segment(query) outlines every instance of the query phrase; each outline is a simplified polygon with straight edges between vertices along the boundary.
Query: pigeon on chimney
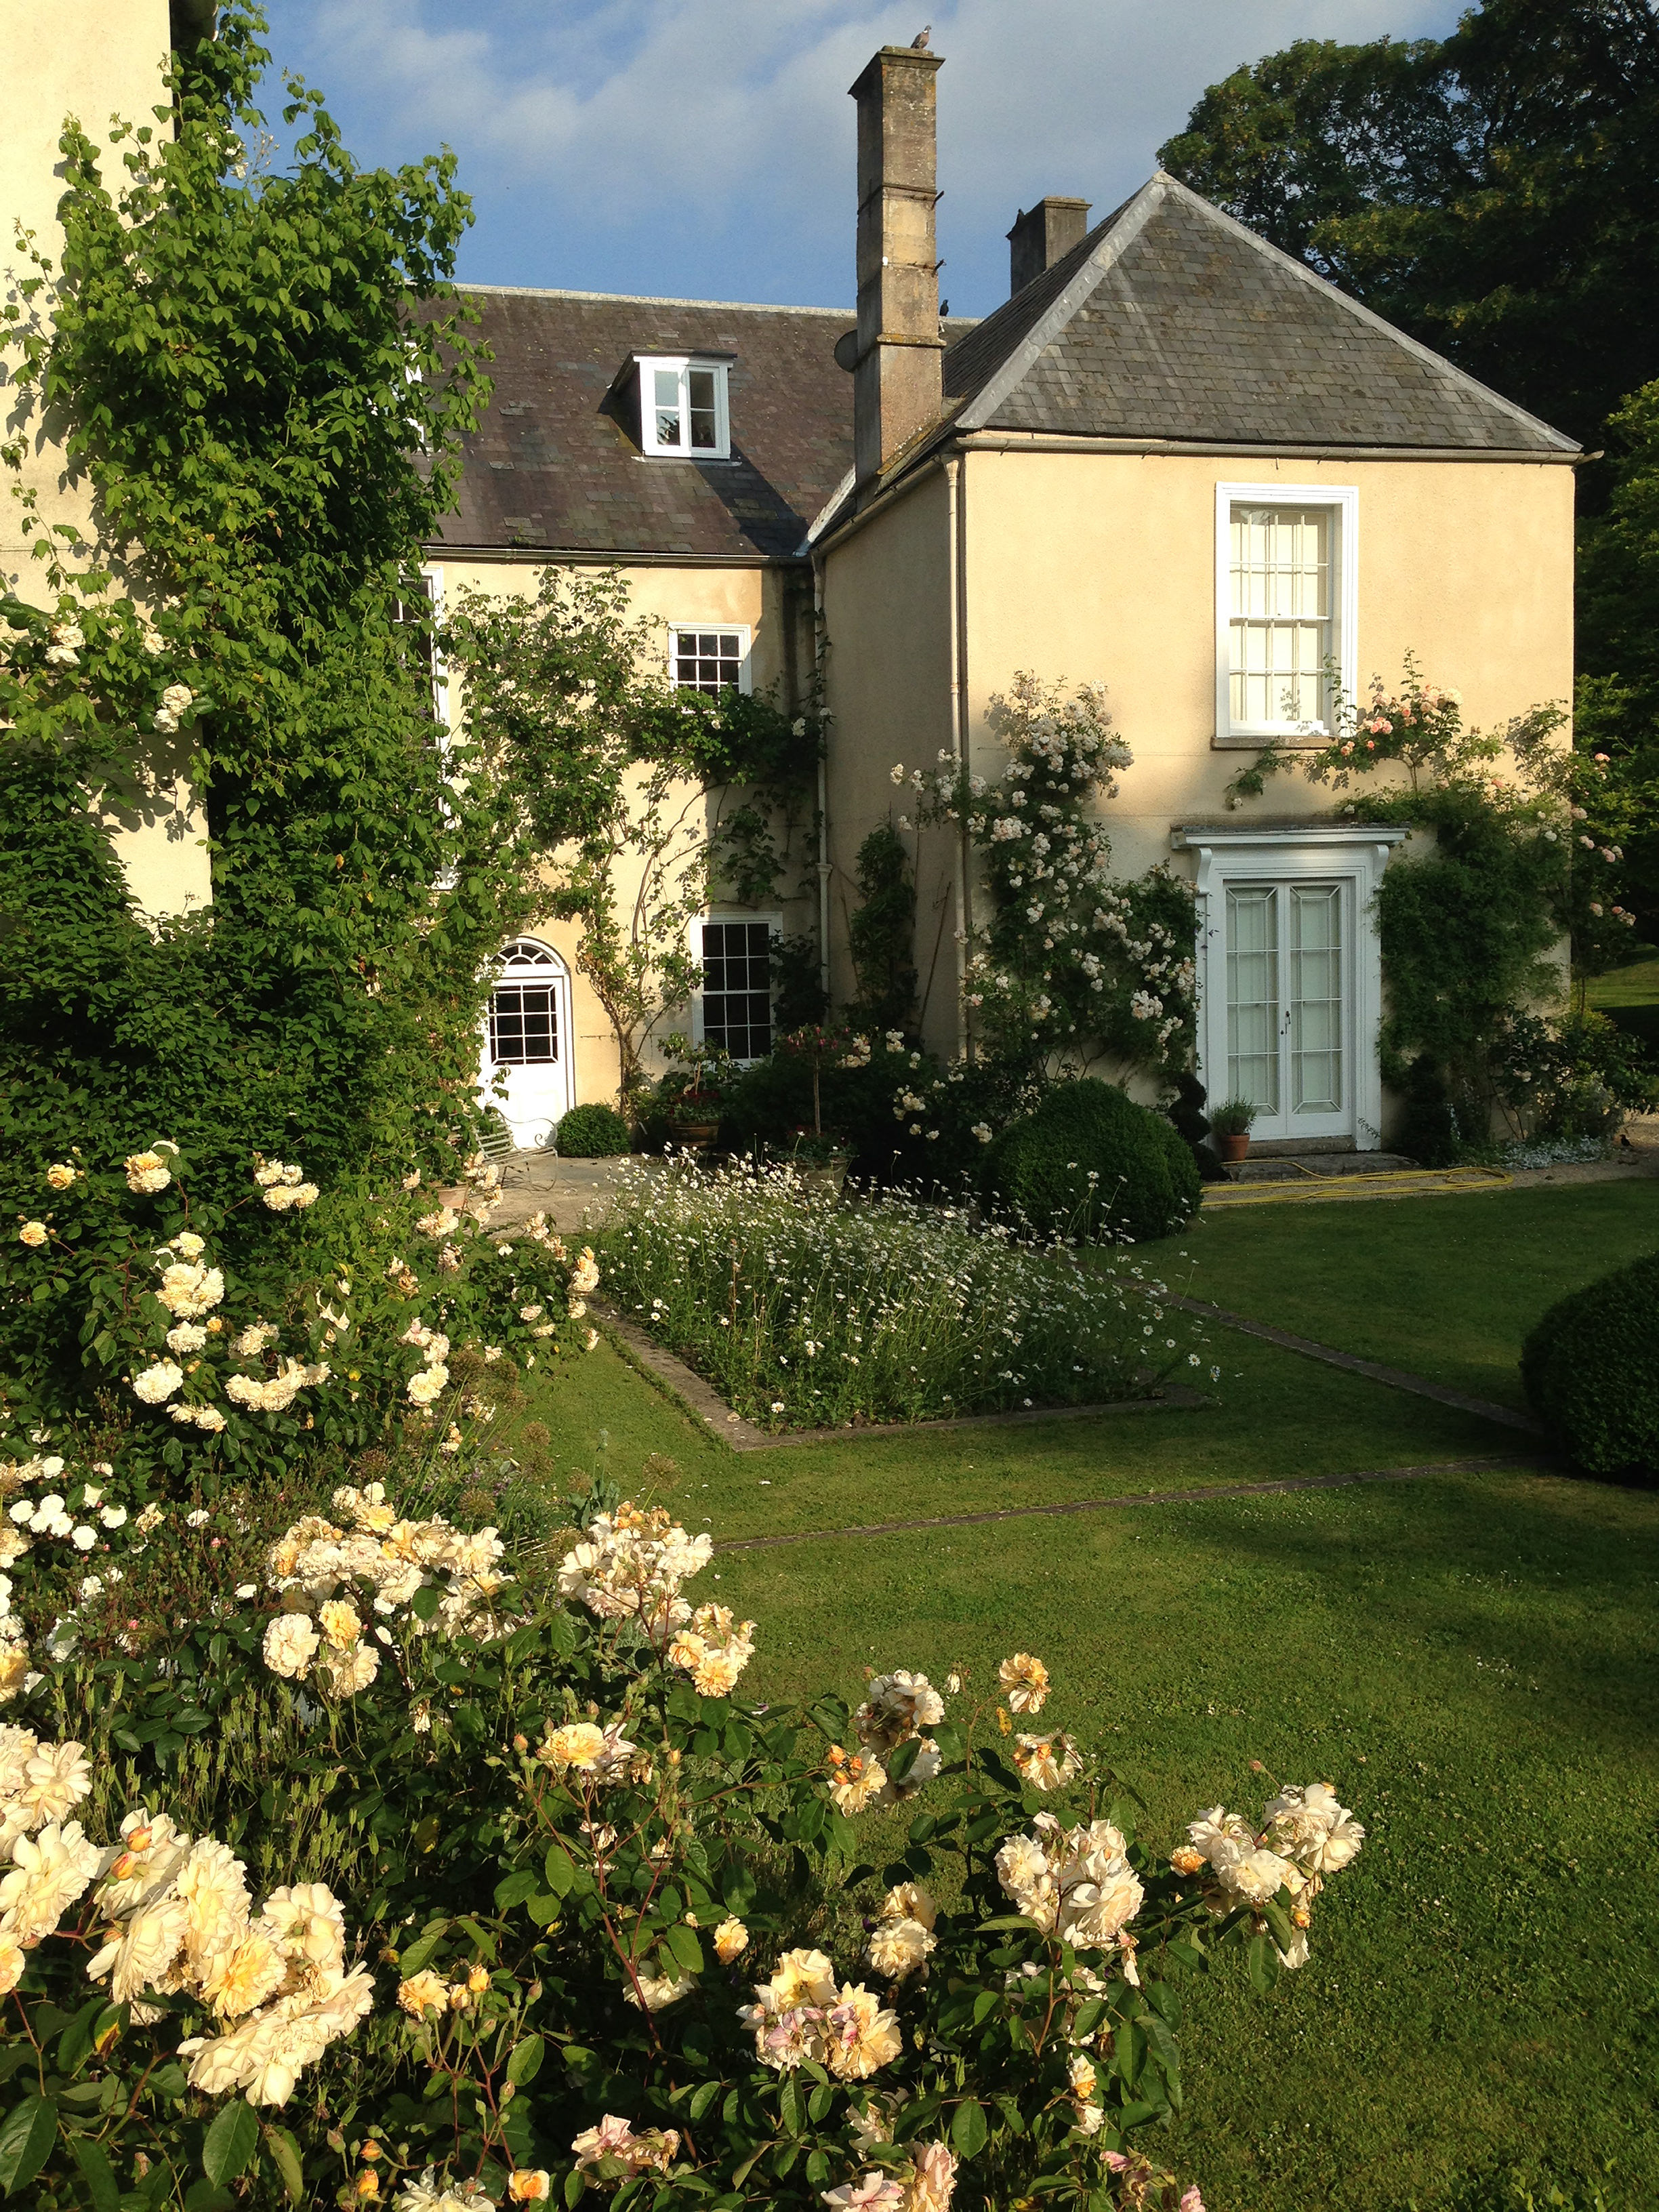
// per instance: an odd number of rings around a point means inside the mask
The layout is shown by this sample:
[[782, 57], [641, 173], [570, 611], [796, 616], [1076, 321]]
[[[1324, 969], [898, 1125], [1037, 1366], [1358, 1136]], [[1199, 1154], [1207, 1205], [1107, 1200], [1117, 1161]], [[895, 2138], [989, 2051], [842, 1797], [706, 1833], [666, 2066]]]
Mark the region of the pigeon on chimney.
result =
[[912, 50], [927, 51], [929, 46], [932, 27], [931, 23], [925, 27], [911, 41]]

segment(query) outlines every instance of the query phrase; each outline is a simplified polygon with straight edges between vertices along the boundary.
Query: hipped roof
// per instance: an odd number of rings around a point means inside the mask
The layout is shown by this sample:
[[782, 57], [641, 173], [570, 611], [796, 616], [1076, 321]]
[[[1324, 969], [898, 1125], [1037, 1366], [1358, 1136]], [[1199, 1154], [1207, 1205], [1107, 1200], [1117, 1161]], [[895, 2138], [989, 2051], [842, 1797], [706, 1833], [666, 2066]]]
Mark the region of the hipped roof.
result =
[[947, 350], [943, 366], [946, 411], [951, 428], [1280, 447], [1297, 445], [1572, 455], [1577, 445], [1353, 301], [1162, 171], [1057, 263]]

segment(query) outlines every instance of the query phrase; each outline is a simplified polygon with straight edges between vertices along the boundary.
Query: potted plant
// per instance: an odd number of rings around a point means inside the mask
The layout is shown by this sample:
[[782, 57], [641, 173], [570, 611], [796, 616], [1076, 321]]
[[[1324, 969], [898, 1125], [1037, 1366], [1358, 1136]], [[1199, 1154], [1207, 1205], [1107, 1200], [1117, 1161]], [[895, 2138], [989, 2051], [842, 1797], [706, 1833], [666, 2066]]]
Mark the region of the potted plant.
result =
[[1250, 1140], [1249, 1134], [1256, 1110], [1252, 1101], [1237, 1097], [1210, 1110], [1211, 1135], [1224, 1163], [1237, 1164], [1247, 1157]]
[[723, 1047], [692, 1044], [678, 1034], [665, 1039], [665, 1048], [679, 1065], [670, 1068], [658, 1086], [657, 1106], [667, 1121], [675, 1143], [701, 1148], [712, 1143], [717, 1133], [726, 1096], [739, 1073]]
[[[811, 1078], [813, 1119], [811, 1128], [800, 1125], [793, 1133], [787, 1158], [805, 1181], [839, 1194], [853, 1155], [845, 1144], [823, 1128], [822, 1108], [821, 1072], [824, 1064], [861, 1064], [844, 1036], [814, 1025], [806, 1025], [781, 1039], [781, 1049], [807, 1060]], [[863, 1048], [865, 1060], [868, 1057], [867, 1042], [858, 1038], [852, 1042]]]

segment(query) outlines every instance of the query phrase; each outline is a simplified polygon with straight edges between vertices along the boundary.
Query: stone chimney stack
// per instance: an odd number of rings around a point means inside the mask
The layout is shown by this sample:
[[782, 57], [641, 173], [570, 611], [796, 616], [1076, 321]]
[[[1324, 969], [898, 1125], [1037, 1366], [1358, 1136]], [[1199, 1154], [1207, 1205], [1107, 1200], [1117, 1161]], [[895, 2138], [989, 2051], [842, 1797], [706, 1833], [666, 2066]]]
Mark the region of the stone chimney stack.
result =
[[935, 235], [936, 76], [943, 58], [918, 48], [884, 47], [877, 52], [850, 90], [858, 105], [857, 329], [854, 378], [855, 477], [860, 486], [872, 480], [915, 434], [936, 417], [941, 407], [943, 341], [939, 333], [938, 270]]
[[1021, 210], [1007, 236], [1010, 244], [1011, 297], [1017, 295], [1078, 244], [1086, 234], [1090, 202], [1073, 198], [1049, 196], [1042, 199], [1030, 211]]

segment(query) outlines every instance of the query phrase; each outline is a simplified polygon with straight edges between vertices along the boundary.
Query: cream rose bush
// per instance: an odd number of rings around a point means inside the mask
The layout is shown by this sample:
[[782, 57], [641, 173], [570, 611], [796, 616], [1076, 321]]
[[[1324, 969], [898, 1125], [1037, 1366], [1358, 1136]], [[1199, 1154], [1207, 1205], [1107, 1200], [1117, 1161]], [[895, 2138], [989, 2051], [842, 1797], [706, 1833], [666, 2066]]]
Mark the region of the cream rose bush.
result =
[[798, 1710], [754, 1701], [748, 1675], [766, 1631], [703, 1593], [718, 1559], [711, 1535], [592, 1484], [573, 1524], [529, 1546], [367, 1480], [343, 1485], [269, 1538], [237, 1537], [234, 1508], [194, 1509], [144, 1533], [200, 1562], [202, 1618], [122, 1645], [45, 1638], [0, 1739], [0, 1978], [12, 1991], [7, 2036], [54, 2053], [43, 2083], [0, 2109], [0, 2143], [21, 2142], [38, 2202], [70, 2205], [88, 2172], [137, 2191], [165, 2151], [185, 2194], [204, 2182], [253, 2207], [377, 2201], [411, 2212], [614, 2196], [662, 2209], [690, 2201], [963, 2212], [1041, 2193], [1063, 2204], [1198, 2209], [1200, 2200], [1138, 2146], [1180, 2095], [1175, 1980], [1234, 1946], [1259, 1987], [1307, 1960], [1317, 1903], [1361, 1851], [1364, 1832], [1328, 1782], [1285, 1783], [1255, 1815], [1207, 1807], [1161, 1852], [1136, 1836], [1131, 1795], [1090, 1748], [1091, 1729], [1041, 1657], [1016, 1651], [984, 1683], [896, 1666]]
[[[138, 1511], [266, 1480], [302, 1486], [319, 1449], [339, 1454], [431, 1445], [462, 1467], [487, 1440], [501, 1383], [592, 1347], [594, 1332], [577, 1313], [599, 1279], [592, 1252], [567, 1247], [541, 1217], [505, 1235], [492, 1229], [497, 1171], [477, 1158], [441, 1236], [418, 1176], [406, 1187], [321, 1194], [297, 1162], [252, 1155], [241, 1198], [230, 1207], [195, 1198], [191, 1163], [175, 1145], [162, 1139], [125, 1158], [41, 1163], [37, 1210], [0, 1249], [0, 1510], [28, 1492], [42, 1460], [56, 1462], [56, 1483], [82, 1523], [94, 1503]], [[118, 1564], [122, 1545], [97, 1530], [97, 1561]]]

